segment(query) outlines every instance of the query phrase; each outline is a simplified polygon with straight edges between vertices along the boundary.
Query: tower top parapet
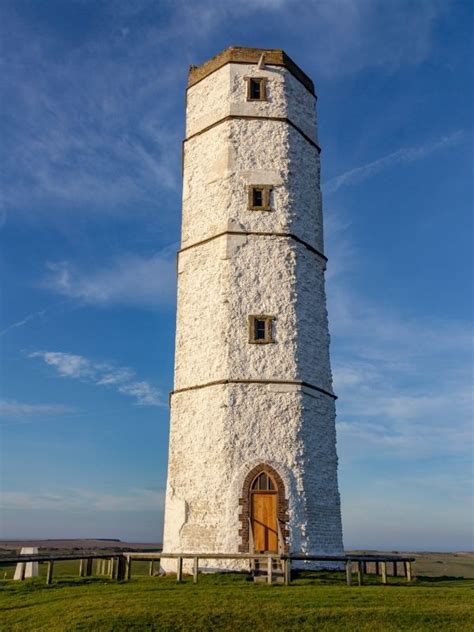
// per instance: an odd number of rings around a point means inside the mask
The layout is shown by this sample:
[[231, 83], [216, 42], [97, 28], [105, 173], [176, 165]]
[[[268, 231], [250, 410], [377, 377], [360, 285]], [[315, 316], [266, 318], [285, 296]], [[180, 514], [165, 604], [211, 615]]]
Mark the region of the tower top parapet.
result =
[[313, 82], [295, 62], [281, 49], [271, 49], [230, 46], [199, 66], [190, 65], [188, 79], [188, 87], [191, 87], [223, 66], [229, 63], [233, 63], [250, 64], [259, 62], [263, 54], [265, 64], [284, 67], [294, 75], [308, 90], [312, 94], [316, 96]]

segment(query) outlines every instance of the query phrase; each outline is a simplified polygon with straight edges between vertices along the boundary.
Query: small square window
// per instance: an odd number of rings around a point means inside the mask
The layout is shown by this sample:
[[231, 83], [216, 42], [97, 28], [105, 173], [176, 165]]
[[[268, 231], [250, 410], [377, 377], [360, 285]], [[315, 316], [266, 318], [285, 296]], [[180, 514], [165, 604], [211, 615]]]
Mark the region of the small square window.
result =
[[270, 194], [272, 187], [268, 185], [250, 185], [248, 188], [248, 210], [260, 210], [267, 211], [271, 210], [270, 203]]
[[247, 77], [247, 101], [267, 101], [266, 78], [260, 77]]
[[251, 343], [264, 344], [273, 342], [273, 323], [274, 317], [266, 315], [251, 315], [249, 318], [249, 342]]

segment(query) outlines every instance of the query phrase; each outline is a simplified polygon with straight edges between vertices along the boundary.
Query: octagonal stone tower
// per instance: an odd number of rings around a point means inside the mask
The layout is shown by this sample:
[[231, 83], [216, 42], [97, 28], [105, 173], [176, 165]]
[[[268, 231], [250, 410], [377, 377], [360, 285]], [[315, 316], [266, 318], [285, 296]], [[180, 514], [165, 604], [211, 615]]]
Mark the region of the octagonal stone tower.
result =
[[[183, 207], [181, 248], [178, 255], [178, 295], [174, 390], [171, 396], [171, 421], [164, 535], [164, 552], [230, 553], [264, 551], [335, 555], [343, 554], [335, 431], [335, 396], [332, 389], [324, 276], [327, 260], [324, 254], [320, 181], [320, 150], [317, 136], [314, 85], [307, 75], [282, 51], [231, 47], [189, 72], [183, 164]], [[165, 569], [174, 570], [175, 562], [164, 562]], [[237, 567], [232, 561], [220, 565]]]

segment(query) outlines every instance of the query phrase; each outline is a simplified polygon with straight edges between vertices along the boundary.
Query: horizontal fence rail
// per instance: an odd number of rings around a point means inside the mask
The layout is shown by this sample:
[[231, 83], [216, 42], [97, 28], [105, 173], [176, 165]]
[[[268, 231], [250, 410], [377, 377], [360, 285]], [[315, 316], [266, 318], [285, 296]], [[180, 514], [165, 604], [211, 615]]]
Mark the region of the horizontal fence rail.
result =
[[415, 561], [414, 557], [391, 555], [353, 555], [335, 556], [319, 555], [256, 553], [241, 553], [237, 554], [205, 552], [191, 553], [168, 553], [161, 551], [121, 551], [108, 553], [43, 554], [5, 555], [0, 557], [0, 564], [21, 564], [20, 579], [24, 579], [26, 564], [30, 562], [44, 562], [48, 564], [46, 580], [47, 584], [52, 584], [54, 563], [61, 561], [79, 560], [79, 577], [90, 577], [93, 573], [93, 561], [98, 560], [97, 573], [110, 579], [125, 580], [131, 579], [132, 561], [149, 561], [149, 575], [154, 575], [154, 563], [163, 559], [176, 559], [176, 580], [181, 583], [183, 576], [183, 560], [192, 560], [192, 574], [194, 583], [198, 582], [200, 560], [223, 560], [250, 561], [250, 569], [255, 568], [255, 562], [265, 562], [264, 566], [267, 570], [267, 582], [272, 583], [274, 574], [273, 565], [279, 563], [284, 584], [289, 585], [291, 581], [291, 570], [292, 562], [338, 562], [345, 565], [346, 585], [353, 585], [354, 566], [357, 577], [357, 585], [364, 585], [364, 575], [368, 574], [368, 564], [372, 564], [375, 574], [381, 577], [382, 585], [387, 583], [387, 565], [392, 564], [392, 576], [397, 576], [400, 563], [407, 582], [411, 582], [413, 578], [412, 565]]

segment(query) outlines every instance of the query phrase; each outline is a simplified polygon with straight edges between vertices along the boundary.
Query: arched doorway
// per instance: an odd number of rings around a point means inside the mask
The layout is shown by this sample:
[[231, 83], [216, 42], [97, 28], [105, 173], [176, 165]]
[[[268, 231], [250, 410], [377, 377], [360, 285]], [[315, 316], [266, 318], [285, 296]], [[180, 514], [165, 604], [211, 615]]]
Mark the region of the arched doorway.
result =
[[281, 477], [277, 471], [267, 463], [260, 463], [251, 469], [247, 474], [243, 482], [242, 497], [238, 500], [241, 508], [239, 535], [241, 539], [239, 547], [239, 552], [257, 552], [264, 551], [269, 552], [288, 553], [288, 502], [285, 491], [285, 486]]
[[278, 552], [278, 527], [277, 504], [277, 492], [276, 485], [271, 476], [267, 472], [262, 472], [255, 477], [250, 489], [251, 527], [253, 538], [253, 547], [255, 552]]

